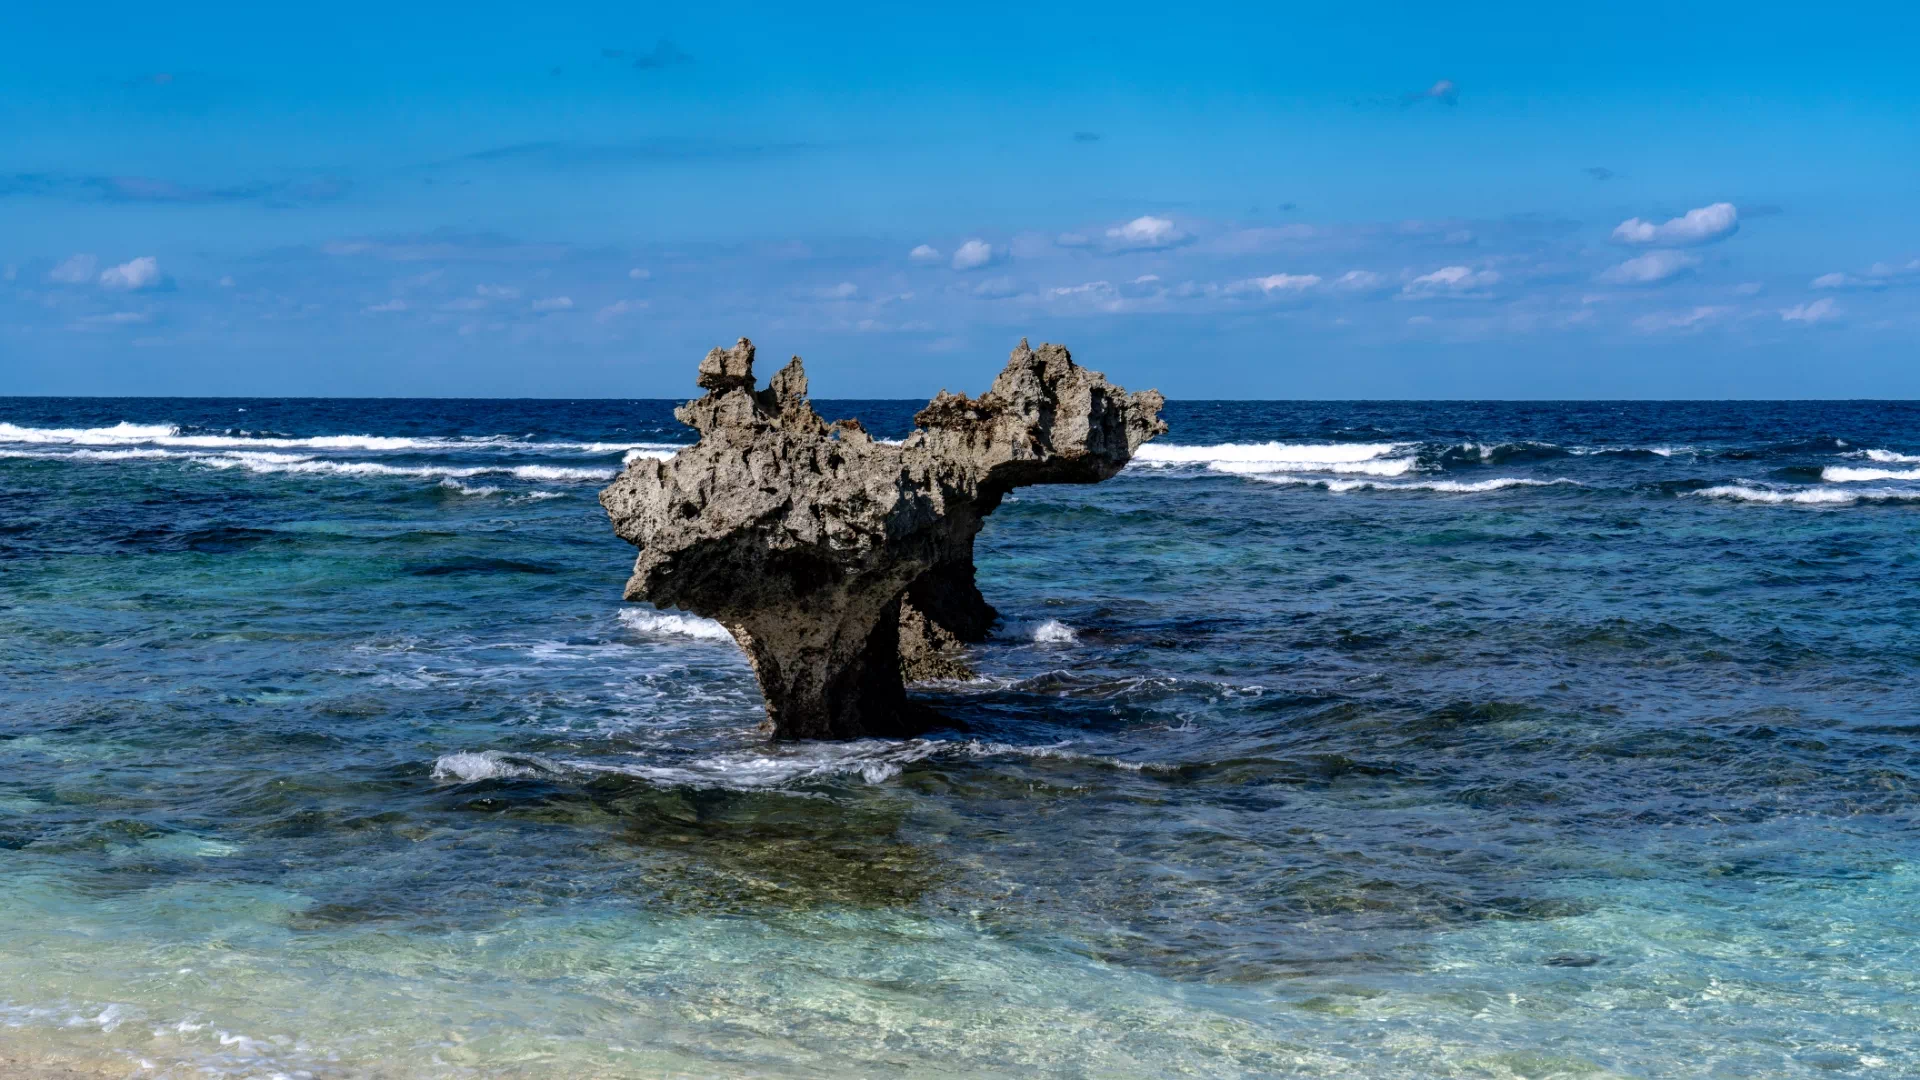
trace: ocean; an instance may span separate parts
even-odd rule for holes
[[[714,623],[619,600],[633,550],[613,536],[594,496],[628,456],[666,455],[689,438],[660,401],[0,399],[0,1061],[163,1077],[1892,1077],[1920,1068],[1920,403],[1171,402],[1168,433],[1107,484],[1019,489],[989,521],[978,548],[981,589],[1005,616],[972,681],[918,689],[951,724],[904,742],[767,745],[752,675]],[[917,402],[821,402],[884,436],[904,436]]]

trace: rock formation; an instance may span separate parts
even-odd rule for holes
[[[743,338],[731,350],[713,349],[700,364],[697,384],[708,393],[676,410],[676,417],[699,432],[699,441],[667,461],[635,460],[600,496],[617,534],[640,549],[625,598],[693,612],[721,622],[747,654],[763,692],[772,735],[780,739],[897,736],[925,727],[906,702],[905,681],[967,675],[962,643],[983,640],[996,616],[974,584],[973,545],[983,520],[1012,488],[1033,484],[1098,482],[1118,473],[1140,444],[1167,429],[1157,415],[1165,400],[1155,390],[1130,394],[1074,363],[1064,346],[1020,344],[990,389],[977,400],[943,391],[915,416],[916,429],[902,444],[877,442],[854,419],[826,423],[810,406],[802,363],[797,357],[756,391],[752,344]]]

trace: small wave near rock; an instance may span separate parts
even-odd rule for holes
[[[620,610],[618,617],[622,623],[632,630],[649,635],[664,635],[716,641],[732,641],[731,636],[724,626],[715,620],[693,615],[669,613],[637,607]]]
[[[994,636],[1000,639],[1051,645],[1072,644],[1078,642],[1078,630],[1057,619],[1040,620],[1019,620],[1003,621],[996,627]]]

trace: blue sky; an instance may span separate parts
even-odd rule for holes
[[[744,333],[773,353],[805,355],[818,396],[914,396],[983,386],[1019,336],[1062,342],[1121,381],[1188,397],[1920,397],[1920,27],[1911,6],[1661,5],[1047,5],[761,7],[553,4],[27,5],[0,18],[0,393],[685,396],[699,354]]]

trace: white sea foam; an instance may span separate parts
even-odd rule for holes
[[[680,636],[706,640],[731,641],[732,637],[724,627],[716,621],[693,615],[669,613],[642,607],[620,609],[618,616],[621,622],[636,631],[647,634]]]
[[[35,428],[0,422],[0,443],[82,446],[160,446],[193,449],[297,449],[323,451],[427,452],[432,451],[492,449],[594,454],[623,453],[667,457],[682,447],[677,444],[650,442],[540,442],[509,435],[445,437],[420,437],[349,434],[296,437],[248,434],[182,434],[177,426],[123,423],[95,428]]]
[[[434,780],[468,783],[486,779],[521,777],[535,775],[537,770],[528,764],[513,760],[497,751],[459,752],[443,755],[436,759],[431,775]]]
[[[604,468],[583,468],[536,465],[515,466],[509,471],[518,478],[536,480],[600,480],[609,479],[616,475],[616,470]]]
[[[1699,496],[1765,504],[1834,505],[1849,504],[1861,501],[1903,501],[1920,500],[1920,491],[1883,488],[1859,488],[1813,487],[1782,490],[1756,487],[1743,484],[1730,484],[1701,489],[1693,493]]]
[[[176,429],[165,425],[137,425],[123,422],[110,427],[81,429],[21,427],[10,423],[0,423],[0,441],[22,443],[85,444],[100,445],[150,441],[172,435]]]
[[[1479,481],[1430,480],[1395,483],[1370,480],[1339,480],[1287,474],[1259,475],[1260,480],[1277,484],[1301,486],[1319,486],[1331,492],[1341,493],[1359,490],[1394,491],[1424,491],[1461,494],[1482,493],[1517,487],[1583,486],[1577,481],[1566,478],[1547,480],[1512,477],[1500,477]]]
[[[627,451],[625,456],[620,458],[620,465],[631,465],[636,461],[664,461],[675,454],[680,454],[681,448],[662,448],[662,446],[638,446]]]
[[[1881,449],[1869,449],[1863,452],[1869,460],[1881,463],[1888,463],[1911,464],[1920,463],[1920,455],[1909,455]]]
[[[361,435],[336,435],[301,438],[247,435],[184,435],[177,427],[165,425],[140,425],[122,422],[108,427],[79,429],[69,428],[34,428],[0,423],[0,442],[84,446],[148,445],[206,449],[236,447],[303,448],[327,450],[367,450],[384,451],[433,449],[471,445],[465,440]]]
[[[1254,444],[1227,443],[1203,446],[1151,443],[1141,446],[1133,459],[1142,467],[1159,468],[1183,465],[1203,465],[1215,471],[1242,474],[1256,474],[1294,470],[1387,476],[1398,476],[1416,467],[1410,444],[1376,443],[1294,444],[1274,441]]]
[[[452,479],[443,479],[440,483],[440,487],[458,492],[463,495],[481,497],[497,494],[500,489],[492,486],[469,487]]]
[[[555,481],[591,481],[611,479],[617,472],[610,468],[581,468],[535,465],[487,465],[462,467],[392,465],[378,462],[346,461],[268,452],[231,452],[219,455],[196,455],[191,460],[216,468],[241,468],[258,473],[318,474],[350,476],[380,476],[457,479],[488,475],[510,475],[519,479]]]
[[[1920,470],[1895,470],[1891,469],[1830,466],[1822,469],[1821,480],[1832,483],[1846,483],[1883,480],[1920,480]]]
[[[781,750],[751,749],[719,752],[672,764],[595,761],[566,762],[566,767],[590,773],[609,773],[630,776],[661,785],[738,790],[763,790],[813,782],[857,779],[868,784],[881,784],[896,778],[910,765],[930,759],[981,759],[1004,757],[1063,760],[1107,766],[1135,772],[1168,768],[1154,763],[1131,762],[1072,750],[1069,742],[1035,745],[1021,745],[975,740],[910,739],[901,741],[875,740],[809,744]]]
[[[529,501],[538,501],[564,497],[565,493],[552,491],[536,490],[525,495],[524,498]]]
[[[1404,457],[1359,461],[1318,462],[1304,461],[1258,461],[1226,460],[1207,462],[1210,471],[1239,475],[1259,475],[1304,469],[1316,472],[1390,477],[1403,475],[1417,467],[1417,457]]]
[[[858,740],[844,743],[809,745],[785,751],[744,750],[715,753],[676,764],[581,762],[575,766],[585,771],[623,774],[663,785],[740,790],[758,790],[811,781],[853,778],[877,785],[900,775],[905,766],[937,753],[939,744],[921,740],[898,742],[879,740]]]
[[[1005,640],[1028,641],[1039,644],[1071,644],[1077,642],[1077,631],[1072,627],[1056,619],[1040,620],[1003,620],[994,627],[994,635]]]

